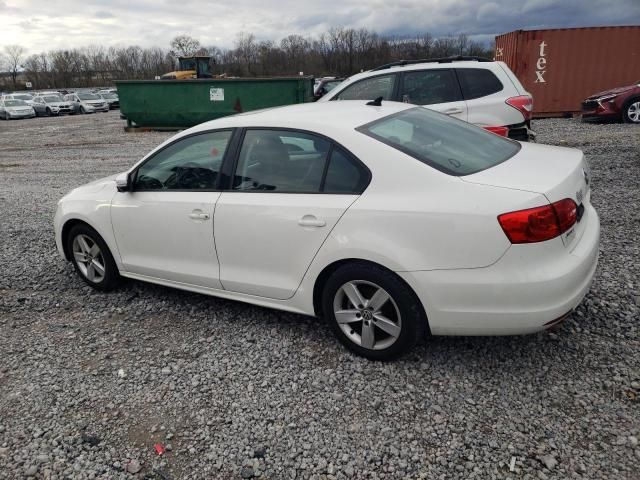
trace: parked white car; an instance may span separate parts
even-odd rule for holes
[[[2,98],[0,101],[0,118],[7,120],[25,118],[33,118],[36,116],[33,108],[24,101],[20,100],[14,100],[6,98]]]
[[[533,105],[532,97],[505,63],[476,57],[451,57],[428,60],[402,61],[384,65],[369,71],[355,75],[341,83],[326,94],[318,101],[345,100],[372,100],[381,96],[384,100],[394,100],[423,106],[477,125],[503,136],[518,140],[527,141],[535,137],[530,124]]]
[[[100,290],[112,289],[121,276],[298,313],[325,317],[342,343],[359,354],[376,359],[389,359],[406,351],[427,331],[434,335],[494,335],[531,333],[557,324],[577,306],[588,291],[596,268],[599,239],[599,218],[590,201],[588,168],[581,150],[515,142],[490,133],[471,124],[420,107],[392,102],[345,101],[290,106],[221,118],[181,132],[157,147],[128,171],[76,188],[60,200],[55,217],[55,239],[61,255],[72,262],[83,281]]]

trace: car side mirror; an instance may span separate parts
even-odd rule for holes
[[[118,175],[115,180],[118,192],[124,192],[131,191],[131,178],[128,172],[125,172]]]

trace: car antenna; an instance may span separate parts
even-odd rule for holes
[[[366,105],[371,106],[381,106],[383,98],[381,95],[374,100],[367,102]]]

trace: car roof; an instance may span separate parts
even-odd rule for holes
[[[460,61],[453,61],[445,63],[432,62],[416,63],[392,66],[382,69],[374,69],[356,74],[345,80],[351,83],[356,80],[373,76],[386,75],[398,72],[419,70],[434,69],[468,68],[487,69],[492,69],[497,68],[499,62],[493,61],[480,62],[473,60],[462,60]]]
[[[321,133],[330,130],[341,129],[350,130],[383,117],[411,108],[416,106],[400,102],[382,101],[381,107],[366,105],[368,100],[346,100],[321,103],[307,103],[266,109],[229,116],[203,123],[184,132],[186,134],[207,130],[223,128],[244,127],[254,127],[258,126],[288,128],[317,131]]]

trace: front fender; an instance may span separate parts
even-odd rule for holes
[[[74,221],[79,221],[87,224],[97,231],[107,245],[119,269],[122,267],[119,251],[113,233],[110,216],[111,200],[115,193],[115,189],[102,189],[98,195],[92,194],[93,198],[82,198],[84,195],[73,195],[63,198],[59,203],[54,219],[55,240],[58,250],[63,258],[68,259],[64,251],[64,240],[65,226]]]

